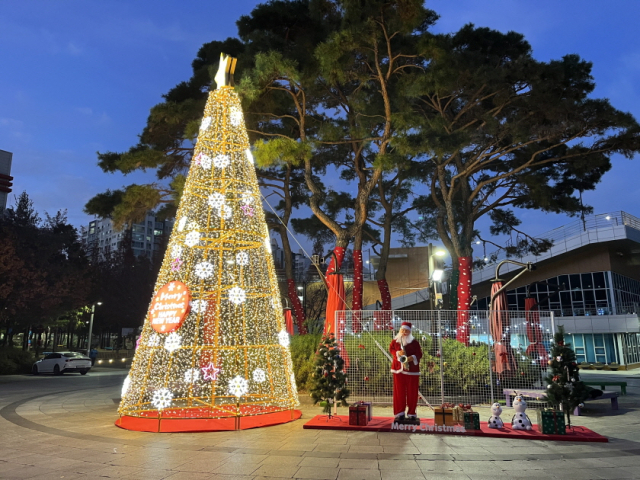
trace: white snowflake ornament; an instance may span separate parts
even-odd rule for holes
[[[193,383],[199,380],[200,376],[200,369],[196,368],[186,369],[184,376],[184,379],[185,383]]]
[[[179,220],[178,225],[178,231],[183,231],[186,225],[187,219],[188,221],[187,217],[183,217]]]
[[[281,346],[285,347],[289,347],[290,341],[289,334],[284,330],[283,330],[279,332],[278,337],[279,342]]]
[[[200,233],[196,231],[193,231],[186,235],[185,240],[185,244],[189,247],[193,247],[200,243]]]
[[[242,251],[236,254],[236,261],[238,265],[244,266],[248,265],[249,261],[249,256],[247,252]]]
[[[158,334],[154,333],[149,338],[147,342],[147,346],[150,347],[156,347],[160,345],[160,340],[161,340]]]
[[[208,303],[206,300],[193,300],[190,305],[191,305],[191,310],[193,313],[200,314],[205,313],[206,309],[207,309]]]
[[[229,393],[239,398],[246,394],[249,389],[249,382],[244,378],[240,376],[235,376],[229,383]]]
[[[216,168],[223,168],[229,165],[230,163],[230,157],[224,154],[220,154],[213,158],[213,163]]]
[[[236,107],[232,107],[230,110],[230,121],[233,126],[238,126],[242,123],[243,119],[243,115],[241,110]]]
[[[241,198],[242,203],[246,205],[250,205],[254,203],[255,202],[255,198],[252,192],[250,191],[246,191],[242,193]]]
[[[217,192],[212,194],[208,197],[208,202],[209,206],[213,208],[220,209],[225,203],[225,196],[220,193]]]
[[[237,286],[235,286],[229,290],[229,300],[233,303],[237,305],[244,303],[246,299],[246,295],[245,290]]]
[[[253,375],[253,380],[258,383],[262,383],[267,380],[266,379],[266,374],[264,370],[259,368],[258,368],[254,370]]]
[[[178,333],[174,332],[170,334],[169,334],[165,341],[164,347],[167,350],[171,353],[176,350],[181,346],[181,337]]]
[[[181,256],[183,249],[180,245],[173,245],[171,251],[172,256],[173,258],[177,258]]]
[[[198,155],[198,162],[200,166],[204,169],[210,169],[212,164],[212,158],[209,156],[205,154],[202,153]]]
[[[204,117],[202,121],[200,127],[200,131],[204,131],[211,125],[212,121],[212,117]]]
[[[200,278],[204,279],[205,278],[209,278],[213,273],[214,267],[211,263],[207,262],[201,262],[196,265],[195,270],[195,275]]]
[[[169,407],[171,403],[173,398],[173,394],[166,388],[162,388],[154,392],[152,399],[152,404],[159,410]]]

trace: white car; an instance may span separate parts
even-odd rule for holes
[[[61,375],[66,372],[78,372],[84,375],[89,371],[92,365],[90,358],[80,353],[74,352],[55,352],[47,355],[42,359],[34,363],[32,367],[32,374],[37,375],[41,373],[52,373],[56,375]]]

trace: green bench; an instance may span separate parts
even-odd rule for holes
[[[599,382],[595,381],[593,382],[584,382],[585,385],[592,386],[597,386],[601,387],[599,388],[604,391],[606,386],[620,386],[621,388],[621,394],[626,396],[626,392],[627,382],[619,382],[611,381]]]

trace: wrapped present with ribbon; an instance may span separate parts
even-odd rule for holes
[[[349,425],[366,426],[368,423],[367,406],[360,403],[361,402],[357,402],[349,406]]]
[[[460,406],[454,406],[452,410],[453,420],[455,423],[459,424],[463,424],[464,422],[464,409]]]
[[[480,420],[479,413],[471,411],[463,411],[463,424],[466,430],[480,430]]]
[[[542,410],[537,410],[537,422],[538,430],[544,434],[555,434],[566,435],[565,419],[562,411],[550,409],[546,409]]]
[[[360,401],[359,404],[367,407],[367,419],[369,423],[372,419],[372,404],[373,403],[369,402]]]
[[[434,408],[434,425],[440,425],[453,426],[457,424],[454,420],[453,413],[454,408],[445,406],[438,406]]]

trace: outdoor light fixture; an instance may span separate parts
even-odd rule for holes
[[[437,282],[441,281],[444,273],[444,270],[439,269],[435,269],[432,273],[432,277],[431,275],[432,280]]]

